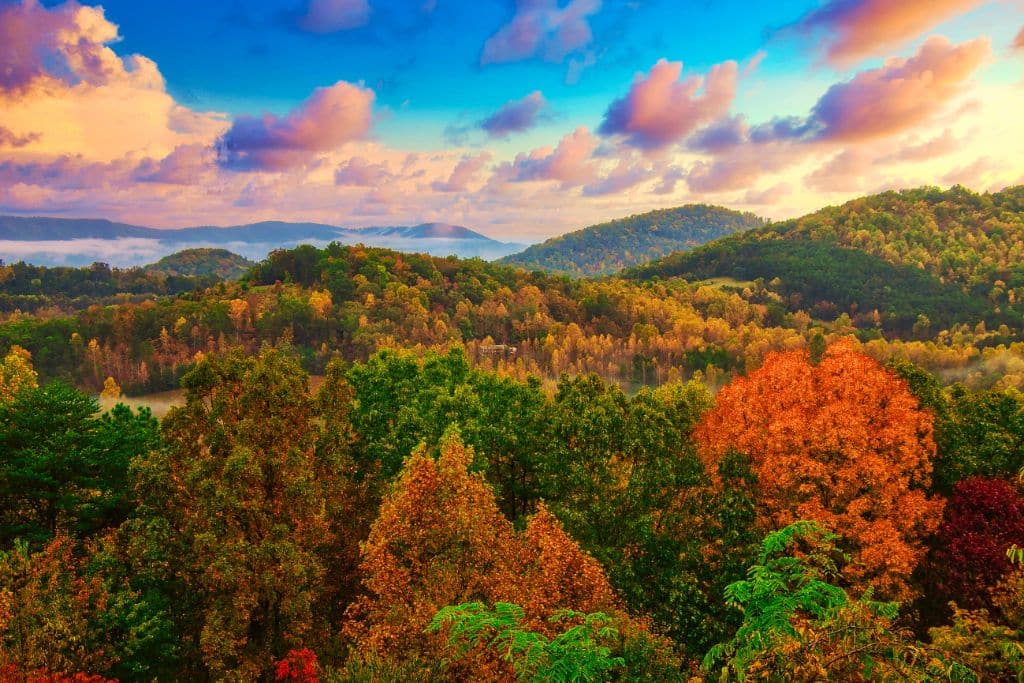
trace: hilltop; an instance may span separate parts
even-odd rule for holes
[[[211,248],[194,248],[180,251],[162,258],[154,263],[143,267],[144,271],[179,276],[215,276],[220,279],[238,279],[256,263],[225,249]]]
[[[704,205],[689,205],[676,208],[657,210],[595,225],[551,239],[505,258],[501,261],[526,268],[579,277],[608,275],[630,266],[640,265],[676,252],[688,250],[724,236],[762,226],[763,220],[750,213],[744,213],[720,207]]]
[[[832,318],[847,312],[855,322],[867,323],[877,309],[884,327],[906,330],[915,324],[945,326],[958,322],[1019,320],[1024,283],[1024,187],[1011,187],[1000,192],[979,194],[958,186],[948,189],[926,188],[880,193],[713,242],[688,252],[675,254],[623,273],[626,277],[644,279],[676,277],[691,280],[726,278],[741,282],[762,279],[784,296],[792,308],[804,308],[817,317]]]

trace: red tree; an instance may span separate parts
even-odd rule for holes
[[[993,587],[1013,568],[1006,555],[1007,548],[1014,544],[1024,545],[1024,498],[1012,484],[1004,480],[975,477],[960,482],[955,486],[947,509],[946,518],[939,532],[931,566],[935,592],[965,608],[991,607],[988,589]]]

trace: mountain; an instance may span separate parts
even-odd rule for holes
[[[503,243],[464,227],[442,223],[429,223],[413,226],[389,226],[352,229],[317,223],[299,223],[268,221],[227,227],[201,226],[176,229],[160,229],[96,219],[0,216],[0,251],[9,261],[23,260],[46,265],[86,265],[97,260],[120,266],[141,265],[185,248],[224,248],[251,260],[263,259],[271,250],[304,244],[325,245],[333,241],[445,256],[454,255],[495,259],[520,250],[524,245]]]
[[[206,248],[194,248],[176,252],[162,258],[158,261],[143,268],[147,272],[178,276],[215,276],[220,279],[234,280],[240,278],[256,263],[224,249]]]
[[[804,308],[817,317],[829,319],[844,313],[864,321],[877,309],[883,328],[906,330],[918,323],[921,329],[981,321],[1019,323],[1024,289],[1024,186],[1011,187],[1000,192],[979,194],[958,186],[949,189],[925,188],[877,194],[733,236],[626,271],[625,276],[641,279],[679,277],[690,280],[724,279],[738,285],[761,278],[794,308]]]
[[[503,262],[526,268],[581,277],[611,274],[629,266],[644,264],[674,252],[687,250],[729,234],[762,226],[764,221],[754,215],[708,205],[690,205],[676,208],[653,211],[592,226],[551,239],[505,258]]]

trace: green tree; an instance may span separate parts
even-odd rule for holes
[[[601,613],[586,614],[569,610],[561,610],[549,619],[554,624],[571,623],[567,629],[550,638],[523,625],[524,610],[516,604],[498,602],[491,611],[480,602],[445,607],[436,614],[427,630],[435,633],[447,629],[449,644],[462,651],[481,645],[501,655],[504,660],[511,663],[519,680],[541,683],[556,683],[595,682],[607,680],[611,672],[625,665],[624,658],[612,656],[612,647],[618,639],[618,631],[611,625],[612,619]]]

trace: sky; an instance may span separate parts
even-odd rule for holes
[[[777,220],[863,195],[893,188],[962,184],[982,192],[1024,182],[1024,0],[630,0],[290,0],[43,2],[39,0],[0,0],[0,214],[98,217],[158,227],[237,224],[263,220],[313,221],[349,227],[447,222],[463,225],[498,239],[525,243],[646,210],[692,203],[718,204]]]

